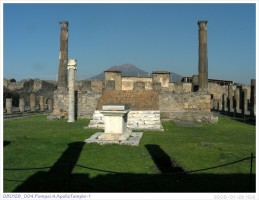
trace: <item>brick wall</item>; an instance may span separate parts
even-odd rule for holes
[[[97,106],[97,110],[101,110],[102,109],[102,105],[107,104],[129,104],[131,110],[159,110],[159,96],[157,91],[151,90],[142,90],[124,91],[122,90],[118,91],[114,90],[116,91],[103,91],[101,98],[100,98]]]

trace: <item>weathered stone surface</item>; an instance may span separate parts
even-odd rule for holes
[[[12,98],[6,98],[6,106],[7,114],[11,114],[12,112]]]
[[[105,133],[101,132],[97,132],[89,138],[83,141],[86,143],[97,143],[101,145],[113,144],[126,145],[134,146],[138,146],[141,138],[142,138],[143,132],[135,132],[131,133],[128,139],[126,140],[120,140],[122,141],[116,140],[104,140],[98,139],[103,137],[100,137]]]
[[[133,90],[145,90],[145,82],[135,82],[133,88]]]
[[[24,98],[20,98],[19,101],[19,110],[20,112],[24,112],[25,110],[25,103]]]
[[[163,127],[160,120],[160,111],[155,110],[139,111],[133,111],[131,110],[128,115],[128,119],[127,126],[129,129],[136,130],[152,130],[163,131]],[[101,111],[97,111],[99,110],[95,111],[92,118],[93,118],[90,122],[88,126],[88,128],[99,128],[103,129],[104,127],[104,117],[101,113]]]
[[[60,45],[59,62],[58,79],[58,89],[66,88],[67,86],[67,79],[68,75],[67,71],[68,59],[68,22],[66,21],[62,21],[64,22],[60,22],[61,29],[60,34]]]
[[[40,96],[39,99],[40,110],[42,111],[46,111],[45,110],[44,97],[42,96]]]
[[[68,68],[68,99],[69,97],[68,104],[68,122],[75,122],[75,117],[76,119],[75,112],[75,71],[77,68],[76,62],[77,63],[76,59],[69,59],[68,65],[67,70]]]
[[[194,93],[184,93],[186,92],[178,93],[173,93],[164,91],[160,93],[159,98],[159,105],[160,111],[161,113],[166,112],[179,112],[181,111],[185,113],[188,111],[192,112],[193,111],[200,111],[206,113],[210,113],[210,109],[211,99],[210,95],[206,93],[202,93],[198,92]]]
[[[210,112],[196,111],[167,111],[169,112],[163,111],[165,112],[161,112],[161,119],[167,119],[185,121],[191,121],[202,122],[213,123],[217,123],[218,121],[218,117],[213,115],[214,114]]]
[[[34,93],[31,93],[30,96],[30,101],[31,111],[35,112],[33,111],[35,111],[36,102],[36,98]]]
[[[102,111],[99,112],[104,116],[102,118],[98,117],[93,117],[96,119],[91,121],[91,123],[95,123],[98,125],[99,124],[98,119],[103,119],[104,117],[104,134],[100,135],[97,139],[99,140],[106,141],[122,141],[127,140],[130,136],[131,130],[127,128],[128,114],[129,110],[126,110],[128,106],[122,105],[104,105]]]
[[[129,108],[128,104],[117,104],[119,105],[113,104],[115,105],[107,104],[109,105],[104,105],[102,106],[102,110],[110,111],[108,110],[113,111],[119,111],[128,110]]]
[[[114,89],[117,90],[121,90],[122,86],[122,80],[121,71],[111,70],[109,71],[105,71],[105,84],[110,83],[111,83],[112,80],[114,83]],[[106,88],[107,90],[107,86],[106,84]]]
[[[151,90],[145,90],[141,91],[139,90],[125,91],[119,90],[121,91],[103,91],[102,95],[99,101],[97,106],[97,110],[101,110],[103,105],[108,104],[129,104],[131,110],[159,110],[159,96],[157,91]]]
[[[152,73],[153,79],[153,83],[160,83],[162,88],[163,86],[164,88],[169,86],[170,76],[170,72],[166,71],[153,71]]]
[[[106,81],[105,90],[110,91],[116,90],[115,89],[115,84],[116,84],[114,80],[108,80]]]
[[[198,21],[199,31],[199,66],[198,70],[199,72],[198,76],[199,90],[207,89],[208,87],[208,59],[207,40],[207,21]]]

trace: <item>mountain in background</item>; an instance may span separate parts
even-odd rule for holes
[[[126,76],[145,77],[150,77],[152,74],[145,71],[131,64],[122,64],[124,65],[113,66],[105,70],[106,71],[113,70],[120,71],[122,72],[122,76]],[[177,82],[181,81],[182,77],[182,76],[173,72],[170,72],[170,82]],[[103,80],[104,78],[104,72],[101,73],[90,78],[88,79],[91,80]]]

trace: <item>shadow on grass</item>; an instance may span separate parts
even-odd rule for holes
[[[256,126],[256,117],[252,117],[249,115],[245,115],[242,113],[237,113],[225,111],[214,111],[214,112],[226,117],[228,117],[236,121],[247,124]]]
[[[243,174],[230,174],[226,175],[212,174],[187,174],[183,172],[183,169],[176,165],[166,153],[157,145],[146,145],[146,147],[161,173],[162,174],[145,174],[123,173],[109,172],[107,174],[89,178],[89,174],[72,174],[73,167],[78,167],[105,172],[105,170],[101,170],[78,165],[76,164],[84,144],[83,142],[77,142],[75,143],[71,143],[54,165],[50,169],[48,172],[38,172],[30,177],[23,183],[16,188],[13,192],[248,192],[252,189],[255,193],[255,176],[253,176],[252,188],[249,187],[249,175]]]
[[[4,146],[4,147],[11,144],[11,142],[9,141],[5,141],[3,142]]]
[[[180,167],[174,160],[172,161],[170,157],[161,149],[159,145],[151,144],[147,144],[149,145],[145,145],[146,148],[150,154],[154,162],[161,173],[169,173],[184,172],[183,168]]]

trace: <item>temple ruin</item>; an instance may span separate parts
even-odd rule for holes
[[[74,69],[69,68],[68,49],[68,21],[60,22],[60,43],[59,64],[57,86],[48,91],[52,94],[38,93],[37,80],[31,84],[25,96],[21,96],[10,99],[10,95],[4,96],[4,110],[9,113],[15,110],[11,107],[18,107],[22,113],[27,109],[33,111],[41,109],[46,109],[48,104],[52,118],[69,117],[69,112],[73,112],[68,121],[73,121],[77,118],[86,118],[91,119],[89,127],[96,128],[104,128],[104,118],[101,112],[103,106],[109,104],[125,104],[129,105],[128,122],[128,127],[134,129],[163,130],[160,120],[178,120],[217,123],[218,119],[213,113],[213,110],[233,116],[247,116],[254,119],[256,115],[256,80],[252,79],[250,86],[236,85],[231,81],[217,80],[208,78],[207,21],[198,21],[198,70],[197,74],[190,77],[184,77],[181,82],[170,82],[170,72],[166,71],[153,71],[150,76],[122,76],[121,71],[113,70],[104,71],[105,76],[103,80],[84,80],[78,81],[74,80],[73,91],[69,90],[68,74],[69,70],[72,74]],[[6,82],[5,85],[10,91],[13,87],[18,87],[16,83]]]

